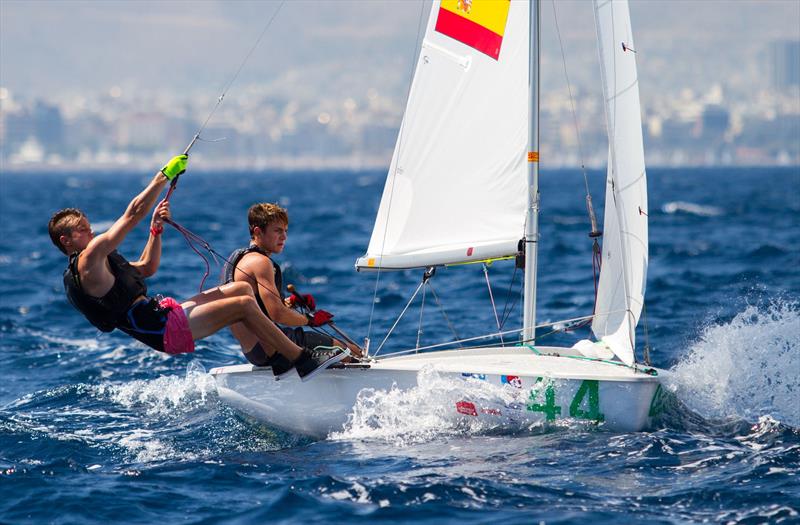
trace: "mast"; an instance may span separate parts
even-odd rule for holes
[[[523,339],[532,340],[535,336],[536,314],[536,283],[539,229],[538,221],[539,203],[539,133],[540,35],[540,0],[531,0],[529,19],[529,28],[530,50],[529,56],[528,105],[529,124],[528,141],[528,197],[525,233],[525,251]]]

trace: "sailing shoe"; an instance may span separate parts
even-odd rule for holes
[[[274,355],[269,358],[267,365],[271,367],[274,375],[276,379],[282,379],[290,373],[294,367],[294,364],[286,357],[276,352]]]
[[[302,381],[308,381],[320,372],[333,365],[341,361],[350,355],[350,351],[334,347],[330,349],[323,349],[319,347],[313,350],[304,349],[300,357],[294,364]]]
[[[352,361],[352,350],[346,350],[339,346],[327,347],[329,346],[316,346],[318,347],[311,348],[307,347],[312,354],[321,356],[320,359],[328,359],[340,351],[347,353],[344,358],[340,361],[335,362],[326,367],[327,369],[340,368],[344,368],[346,362]]]

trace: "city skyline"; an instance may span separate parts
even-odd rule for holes
[[[24,159],[97,163],[97,158],[141,164],[188,139],[210,109],[280,4],[274,1],[198,2],[187,12],[185,2],[1,1],[0,12],[0,147],[5,166],[27,163]],[[302,142],[314,143],[316,154],[330,157],[333,152],[358,164],[380,165],[388,161],[405,104],[420,27],[424,27],[430,3],[403,1],[287,1],[241,71],[209,128],[237,143],[216,146],[217,155],[280,155],[285,163],[306,153]],[[779,164],[800,161],[800,85],[779,87],[776,74],[792,81],[792,54],[783,52],[782,42],[800,42],[800,2],[784,1],[631,1],[649,162],[660,164],[734,164],[742,159]],[[605,146],[599,143],[598,86],[593,14],[586,1],[543,2],[542,61],[544,126],[553,143],[542,145],[559,164],[602,164]],[[586,159],[577,159],[570,103],[578,107],[581,131],[588,144]],[[564,74],[566,63],[574,98],[569,101]],[[693,151],[692,140],[702,140],[707,151]],[[788,71],[773,72],[778,62],[788,64]],[[775,135],[763,145],[763,135]]]

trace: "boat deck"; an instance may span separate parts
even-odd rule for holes
[[[537,376],[570,379],[594,379],[608,381],[638,381],[647,380],[658,381],[656,371],[650,368],[636,367],[629,367],[619,362],[586,358],[573,349],[552,347],[536,347],[534,351],[529,347],[496,347],[494,348],[464,349],[381,357],[367,363],[345,365],[344,370],[403,371],[418,371],[429,366],[440,372],[468,374],[491,374],[525,376]],[[211,375],[245,373],[255,371],[260,368],[247,364],[215,368],[210,371]],[[330,369],[340,371],[342,368]]]

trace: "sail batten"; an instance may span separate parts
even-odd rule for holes
[[[526,195],[527,92],[528,36],[528,2],[493,1],[471,4],[470,13],[461,10],[466,4],[445,0],[432,6],[407,105],[369,245],[366,254],[356,261],[356,268],[405,268],[476,261],[475,251],[484,246],[493,246],[486,258],[515,255],[518,241],[524,234]],[[459,16],[473,24],[462,26],[475,34],[452,30],[452,26],[436,26],[443,13],[448,17]],[[490,34],[498,36],[489,47],[477,37]]]

